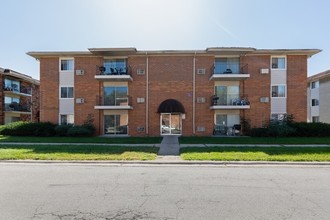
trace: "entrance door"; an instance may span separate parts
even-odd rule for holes
[[[182,134],[182,120],[181,113],[162,113],[160,119],[160,126],[161,124],[160,130],[162,135],[181,134]]]

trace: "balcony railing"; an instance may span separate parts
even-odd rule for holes
[[[222,96],[212,95],[211,98],[211,109],[249,109],[250,107],[250,103],[246,97],[239,98],[239,96],[237,95],[232,95]]]
[[[108,68],[103,66],[99,66],[101,67],[98,67],[97,72],[95,76],[95,79],[102,80],[124,81],[132,80],[132,79],[131,75],[132,71],[130,66],[119,68]]]
[[[131,96],[117,97],[109,97],[97,96],[96,99],[96,104],[95,109],[132,109],[131,102],[132,104],[132,100]]]
[[[249,73],[248,72],[248,63],[240,68],[235,68],[240,70],[238,71],[236,71],[232,69],[228,68],[227,69],[217,68],[214,65],[211,69],[211,75],[212,73],[210,80],[224,79],[231,80],[243,80],[250,77]]]
[[[8,86],[4,85],[4,91],[7,91],[15,93],[19,93],[28,95],[32,95],[32,88],[28,87],[22,86],[19,88],[11,86]]]
[[[104,134],[113,135],[124,135],[128,134],[128,125],[119,125],[121,126],[106,127],[104,132],[106,133]]]
[[[29,105],[23,105],[16,102],[13,102],[9,104],[5,104],[5,111],[9,111],[24,112],[31,112],[31,106]]]

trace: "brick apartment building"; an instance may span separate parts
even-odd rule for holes
[[[50,121],[56,123],[68,123],[81,124],[89,118],[93,118],[99,135],[158,136],[164,134],[181,134],[185,136],[209,136],[213,134],[214,127],[221,126],[220,132],[226,133],[233,125],[241,124],[242,119],[247,120],[252,127],[260,127],[271,118],[280,118],[285,114],[293,114],[296,121],[306,121],[307,115],[307,59],[321,50],[314,49],[295,49],[273,50],[235,47],[231,48],[216,47],[203,50],[143,51],[139,51],[134,48],[93,48],[83,52],[29,52],[28,55],[40,60],[40,78],[41,106],[40,117],[41,121]]]
[[[0,124],[7,124],[11,122],[20,121],[30,121],[35,122],[39,121],[39,81],[31,77],[21,73],[8,69],[0,68],[0,84],[2,85],[2,89],[0,92],[0,99],[1,103],[0,108]]]
[[[330,110],[329,112],[330,106],[330,70],[326,71],[322,72],[307,78],[308,83],[307,85],[308,109],[307,114],[308,112],[308,117],[307,122],[317,122],[330,123]]]

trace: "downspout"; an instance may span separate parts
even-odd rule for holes
[[[196,70],[195,72],[196,65],[195,67],[196,55],[196,51],[195,51],[193,59],[193,97],[192,95],[193,101],[193,113],[192,111],[193,116],[192,114],[193,120],[192,119],[193,123],[193,133],[195,136],[195,98],[196,100],[195,95],[196,95],[195,92],[195,74]]]
[[[148,75],[148,55],[146,51],[146,135],[150,134],[149,133],[149,128],[148,130],[149,124],[149,119],[148,115],[149,111],[148,105],[149,99],[149,94],[148,90],[149,86],[148,87],[149,82]]]

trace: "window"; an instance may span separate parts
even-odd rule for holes
[[[272,57],[272,69],[286,69],[285,58],[286,57]]]
[[[315,81],[311,83],[311,88],[314,89],[319,88],[319,81]]]
[[[126,86],[118,86],[116,87],[104,87],[104,105],[113,106],[128,106],[128,87]]]
[[[231,127],[235,124],[240,124],[240,117],[237,113],[237,115],[233,114],[233,115],[220,114],[216,114],[216,119],[215,117],[216,121],[214,122],[218,125],[222,125],[226,126]]]
[[[238,57],[236,58],[216,58],[215,61],[215,71],[214,69],[215,74],[239,74],[239,70],[240,62]]]
[[[5,83],[4,87],[5,85],[4,89],[5,91],[9,91],[20,92],[20,82],[15,80],[7,79],[5,79]]]
[[[74,69],[74,60],[72,59],[61,59],[60,61],[61,67],[61,71],[73,71]]]
[[[321,122],[319,120],[319,116],[313,116],[312,118],[312,122]]]
[[[232,105],[235,101],[235,100],[239,99],[239,86],[215,86],[215,93],[218,98],[217,104],[220,105]]]
[[[278,121],[283,121],[285,116],[285,114],[271,114],[271,120]]]
[[[63,125],[74,124],[74,115],[60,115],[60,124]]]
[[[319,106],[319,100],[317,99],[312,99],[312,106]]]
[[[105,60],[104,61],[104,67],[106,68],[105,70],[105,74],[123,73],[125,72],[126,74],[126,60],[124,59],[107,59]]]
[[[120,114],[116,115],[104,115],[104,133],[107,134],[115,135],[118,134],[128,134],[128,114]]]
[[[286,97],[286,86],[282,85],[278,85],[276,86],[272,86],[272,97]]]
[[[19,107],[20,101],[20,99],[18,98],[12,97],[8,97],[6,95],[4,100],[5,102],[5,111],[17,111]]]
[[[74,94],[73,89],[73,87],[61,87],[60,93],[61,91],[60,97],[63,98],[72,98],[74,97],[73,92]]]

